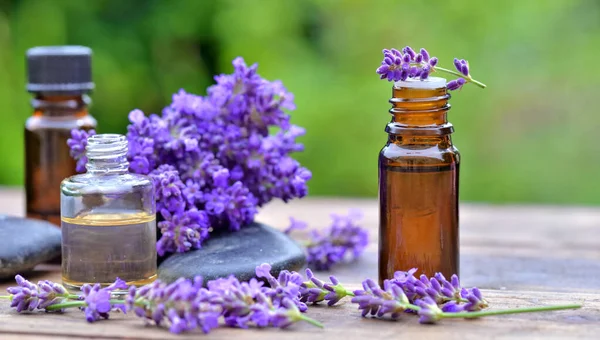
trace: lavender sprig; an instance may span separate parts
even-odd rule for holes
[[[457,76],[458,78],[447,83],[447,89],[451,91],[459,89],[467,83],[472,83],[482,88],[486,88],[486,85],[472,78],[470,73],[468,60],[454,58],[454,65],[457,71],[451,70],[437,66],[438,60],[436,57],[430,57],[429,53],[426,49],[421,48],[419,53],[416,53],[410,46],[406,46],[400,51],[396,49],[384,49],[383,52],[384,57],[379,67],[377,68],[376,73],[380,75],[380,79],[386,79],[389,81],[404,81],[410,78],[423,80],[427,79],[432,72],[441,71]]]

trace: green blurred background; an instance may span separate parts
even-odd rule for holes
[[[260,0],[146,0],[0,0],[0,105],[4,122],[0,126],[0,185],[23,185],[23,155],[22,138],[24,121],[31,111],[25,87],[25,50],[36,45],[80,44],[93,48],[93,70],[97,89],[93,95],[93,114],[99,121],[101,132],[125,132],[128,112],[137,107],[148,113],[160,111],[179,88],[203,95],[214,73],[231,72],[231,60],[239,54],[249,63],[259,62],[259,73],[269,79],[280,79],[295,95],[298,109],[292,113],[292,122],[307,128],[308,134],[301,139],[307,149],[296,157],[315,174],[310,186],[311,195],[376,196],[377,189],[377,154],[387,139],[383,128],[387,122],[391,84],[379,80],[374,72],[381,60],[382,47],[425,47],[441,60],[441,66],[451,67],[453,56],[469,59],[473,76],[489,85],[485,91],[470,85],[453,96],[450,118],[456,129],[453,140],[462,153],[461,198],[468,201],[600,204],[600,155],[598,137],[600,118],[597,106],[600,87],[600,2],[567,0],[462,1]]]

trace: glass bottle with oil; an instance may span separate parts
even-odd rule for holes
[[[76,174],[76,164],[66,143],[72,129],[83,129],[87,130],[96,128],[97,122],[87,111],[91,101],[88,95],[93,89],[91,66],[92,49],[82,46],[39,46],[27,50],[27,74],[28,78],[27,89],[35,97],[30,101],[35,112],[26,121],[24,134],[25,144],[25,171],[26,213],[27,217],[45,220],[60,226],[60,198],[59,189],[61,181],[65,178]]]
[[[418,273],[433,276],[437,271],[448,277],[459,272],[459,214],[458,200],[460,156],[450,137],[454,130],[447,118],[450,96],[447,92],[445,79],[432,77],[424,81],[410,80],[395,83],[392,92],[391,107],[392,120],[386,127],[388,141],[381,151],[379,157],[379,198],[380,208],[379,249],[379,282],[393,277],[395,271],[406,271],[412,268],[418,268]]]
[[[63,285],[71,289],[79,289],[84,283],[99,283],[105,286],[111,284],[118,277],[124,280],[130,285],[140,286],[155,281],[157,268],[155,202],[152,182],[147,176],[129,173],[127,157],[128,145],[125,136],[112,134],[102,134],[89,137],[86,149],[87,162],[86,173],[73,176],[64,180],[61,185],[62,270]]]

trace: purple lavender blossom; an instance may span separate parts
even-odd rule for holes
[[[96,134],[95,130],[92,129],[88,131],[75,129],[71,131],[71,138],[67,139],[67,144],[70,149],[70,154],[76,161],[76,171],[81,172],[85,171],[85,166],[87,163],[87,158],[85,154],[85,150],[87,145],[87,138]]]
[[[415,304],[421,308],[418,311],[419,318],[419,322],[423,324],[431,324],[435,323],[441,319],[443,315],[443,311],[442,311],[434,300],[428,297],[426,297],[416,301]]]
[[[315,229],[311,231],[311,240],[307,247],[307,262],[314,270],[328,270],[331,266],[344,260],[349,255],[354,259],[358,258],[362,253],[368,244],[368,232],[363,228],[358,225],[358,220],[362,217],[358,211],[351,211],[348,215],[344,216],[335,214],[331,215],[333,220],[331,226],[322,233]]]
[[[346,290],[340,283],[334,275],[330,276],[331,283],[326,283],[316,278],[311,270],[307,268],[306,271],[307,281],[303,282],[300,287],[300,301],[315,304],[322,301],[327,301],[328,306],[333,306],[343,298],[346,296],[353,296],[353,293]]]
[[[284,86],[281,81],[268,81],[257,74],[257,64],[248,66],[241,57],[232,61],[234,73],[217,75],[214,79],[217,83],[207,88],[207,96],[200,96],[181,90],[173,95],[171,104],[164,108],[160,115],[154,114],[146,115],[137,109],[130,112],[127,137],[129,145],[128,158],[131,172],[150,175],[155,185],[158,216],[159,220],[182,214],[191,209],[207,212],[212,229],[236,230],[252,222],[260,207],[275,199],[286,201],[306,196],[308,192],[307,182],[312,178],[312,173],[291,157],[291,153],[303,151],[303,146],[296,140],[305,133],[304,129],[292,124],[288,111],[295,109],[294,96]],[[69,144],[72,156],[78,160],[78,170],[83,171],[86,162],[84,152],[87,133],[75,129]],[[164,248],[165,252],[182,252],[200,247],[205,237],[201,237],[199,242],[191,242],[190,246]],[[180,240],[167,240],[177,234],[168,234],[161,237],[161,244],[181,244]],[[224,182],[220,176],[215,182],[214,175],[228,170],[229,178]]]
[[[383,49],[384,58],[380,65],[376,70],[381,79],[385,79],[389,81],[405,81],[409,78],[415,79],[426,80],[433,71],[440,71],[449,73],[462,77],[449,81],[446,86],[447,90],[451,91],[460,89],[466,82],[471,82],[485,89],[486,85],[473,79],[470,74],[469,67],[469,63],[463,59],[454,58],[454,66],[459,73],[437,66],[439,60],[435,57],[431,57],[428,51],[422,48],[418,54],[411,47],[407,46],[400,51],[393,49]]]
[[[460,89],[466,84],[466,80],[465,79],[461,77],[462,78],[458,78],[447,83],[447,89],[451,91]]]
[[[285,235],[286,234],[289,234],[294,231],[297,230],[303,230],[307,228],[307,223],[296,219],[292,217],[290,217],[290,223],[289,227],[284,230]]]
[[[362,282],[363,289],[354,291],[355,297],[352,298],[351,302],[358,304],[358,308],[362,311],[362,317],[369,315],[380,317],[389,314],[391,319],[398,319],[410,306],[409,300],[400,287],[394,284],[390,280],[385,280],[383,290],[375,281],[368,279]]]
[[[303,279],[301,275],[295,272],[291,272],[284,270],[280,272],[278,278],[273,277],[270,272],[271,267],[268,263],[264,263],[256,267],[256,277],[265,279],[269,285],[262,290],[265,295],[270,298],[275,307],[281,307],[283,299],[289,299],[294,302],[299,310],[305,312],[308,308],[307,306],[301,298],[301,286],[303,283]]]
[[[164,220],[158,223],[158,227],[162,235],[156,244],[157,252],[162,257],[165,253],[177,252],[184,252],[193,249],[197,249],[201,247],[201,242],[208,237],[210,223],[208,215],[205,211],[200,211],[195,208],[172,214],[166,210],[162,213]]]
[[[10,307],[13,307],[17,309],[17,312],[32,311],[38,307],[40,300],[38,296],[39,292],[38,286],[29,281],[25,279],[20,275],[16,275],[15,279],[18,286],[16,287],[11,287],[7,288],[8,293],[13,295],[11,301]]]
[[[386,49],[383,50],[384,58],[379,67],[377,68],[376,73],[379,74],[381,79],[386,79],[389,81],[404,81],[410,78],[424,80],[428,78],[433,68],[437,63],[437,58],[431,57],[426,49],[422,48],[418,54],[411,47],[407,46],[401,52],[394,49],[390,50]]]
[[[86,303],[86,307],[81,307],[85,313],[86,319],[89,323],[102,319],[100,318],[109,319],[109,313],[113,308],[117,308],[124,312],[126,311],[124,304],[111,304],[111,293],[115,290],[123,290],[128,289],[127,284],[122,279],[117,278],[115,282],[107,287],[101,289],[101,285],[97,283],[93,285],[88,284],[84,284],[81,288],[83,298]]]

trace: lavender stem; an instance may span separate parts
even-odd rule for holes
[[[501,315],[523,313],[535,312],[550,311],[572,309],[578,309],[583,306],[576,304],[572,304],[570,305],[562,305],[552,306],[536,307],[513,309],[500,310],[488,311],[466,312],[450,313],[442,313],[441,316],[443,318],[475,318],[484,316]]]
[[[52,311],[59,310],[65,308],[85,307],[88,304],[84,301],[70,301],[62,303],[51,305],[45,308],[48,311]]]
[[[486,88],[486,85],[474,79],[473,79],[469,76],[465,76],[465,75],[452,70],[436,66],[432,67],[436,70],[437,70],[452,74],[465,79],[467,82],[471,82],[482,88]]]
[[[315,326],[320,328],[324,328],[324,325],[318,321],[309,317],[304,315],[300,315],[300,319],[309,323]]]

